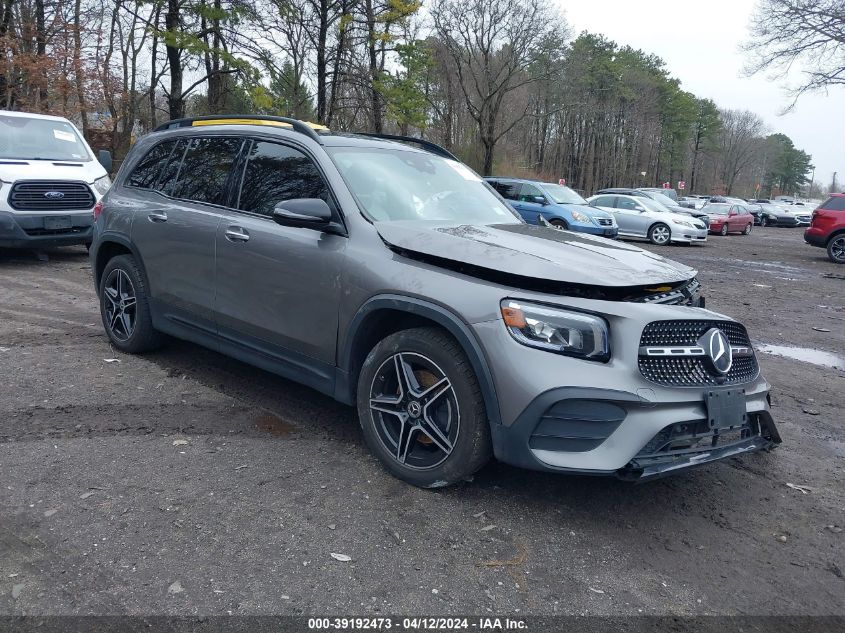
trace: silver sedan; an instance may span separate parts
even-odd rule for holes
[[[614,194],[600,194],[587,199],[590,205],[612,213],[616,219],[619,229],[619,238],[646,239],[655,244],[706,242],[708,230],[705,224],[699,220],[687,215],[674,213],[656,201],[644,197]]]

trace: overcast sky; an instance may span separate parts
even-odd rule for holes
[[[791,102],[780,81],[774,81],[764,76],[743,77],[741,73],[746,60],[737,47],[748,37],[747,26],[756,0],[553,0],[564,9],[573,37],[585,30],[602,34],[620,44],[625,44],[662,57],[672,75],[680,80],[682,88],[698,96],[713,99],[720,108],[749,109],[761,116],[773,132],[781,132],[789,136],[797,147],[811,154],[816,167],[815,179],[829,185],[835,170],[841,191],[845,177],[845,87],[832,88],[827,95],[815,94],[802,96],[793,112],[782,116],[778,114]]]

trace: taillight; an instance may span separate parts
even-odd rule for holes
[[[102,211],[104,206],[102,201],[98,201],[95,205],[93,209],[93,217],[95,221],[98,219]]]

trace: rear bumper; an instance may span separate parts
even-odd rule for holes
[[[813,246],[825,248],[827,243],[827,235],[818,230],[811,227],[804,231],[804,238],[805,242]]]
[[[24,248],[34,249],[85,244],[92,241],[93,216],[90,210],[48,214],[25,214],[0,211],[0,248]]]

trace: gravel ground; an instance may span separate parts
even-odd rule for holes
[[[62,249],[41,262],[29,253],[0,253],[0,614],[480,614],[700,615],[709,614],[845,614],[845,488],[843,484],[845,371],[761,353],[760,362],[773,388],[774,413],[785,443],[773,453],[750,455],[638,486],[601,478],[546,475],[491,463],[470,484],[439,491],[416,490],[388,476],[367,452],[352,410],[308,389],[195,346],[174,341],[155,354],[135,358],[112,351],[101,328],[85,249]],[[803,246],[800,230],[765,228],[748,236],[712,237],[705,246],[657,248],[661,253],[699,268],[709,307],[742,320],[760,343],[793,345],[842,354],[845,349],[845,268],[828,263],[822,250]],[[349,555],[348,562],[333,559],[331,552]]]

